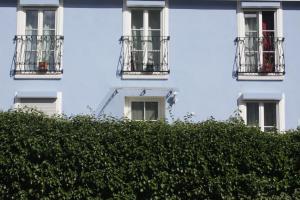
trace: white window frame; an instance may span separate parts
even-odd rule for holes
[[[38,16],[39,20],[38,21],[38,35],[42,35],[43,25],[43,16],[42,11],[47,10],[52,10],[56,11],[55,14],[55,34],[58,35],[63,36],[63,0],[60,0],[59,6],[21,6],[19,1],[18,3],[17,10],[17,31],[16,35],[25,35],[26,29],[26,11],[29,10],[37,10],[39,11]],[[15,80],[16,79],[60,79],[62,78],[62,74],[52,74],[54,75],[46,74],[18,74],[14,75]],[[61,68],[63,68],[63,63],[61,59]],[[18,53],[22,51],[17,49]]]
[[[254,12],[258,13],[259,17],[258,16],[259,22],[258,20],[259,26],[259,37],[262,37],[262,12],[265,11],[274,11],[274,25],[275,37],[283,38],[283,14],[282,3],[280,3],[280,7],[278,8],[263,8],[259,9],[255,8],[242,8],[241,6],[241,2],[238,2],[237,11],[237,17],[238,37],[240,38],[244,38],[245,36],[245,16],[244,14],[248,12]],[[257,74],[244,74],[240,75],[239,73],[238,78],[238,80],[284,80],[284,75],[270,76],[266,75],[262,76],[260,76]],[[262,60],[262,47],[258,47],[259,54],[260,56],[260,60]],[[243,52],[240,59],[242,63],[245,63],[245,59],[244,54]],[[278,50],[275,49],[275,61],[276,63],[278,52]],[[240,49],[243,49],[242,45],[244,45],[242,43],[238,43]]]
[[[132,102],[157,102],[158,104],[158,120],[162,120],[165,119],[165,98],[163,97],[154,97],[146,96],[148,97],[142,96],[144,97],[129,96],[131,97],[125,97],[125,103],[124,112],[124,116],[129,119],[133,119],[131,117],[132,115],[131,110],[131,106]],[[152,121],[157,121],[155,120],[154,120]]]
[[[259,126],[262,132],[263,131],[264,131],[264,107],[264,103],[276,103],[276,129],[281,132],[284,132],[285,130],[285,98],[283,94],[281,100],[239,100],[238,103],[238,108],[240,112],[240,114],[246,125],[247,125],[247,103],[258,103],[259,105]]]
[[[57,100],[55,100],[56,108],[56,114],[61,115],[62,113],[62,92],[57,92],[57,95],[55,99]],[[13,108],[15,109],[22,108],[21,98],[22,99],[24,97],[17,97],[17,95],[14,99],[14,103]],[[29,97],[31,98],[48,99],[53,98],[51,97],[43,97],[31,96],[33,97]],[[38,111],[38,108],[37,109]]]
[[[144,17],[143,23],[144,27],[148,28],[147,23],[148,25],[148,16],[147,12],[150,10],[161,10],[161,36],[169,36],[169,4],[169,0],[165,0],[165,6],[160,8],[154,7],[148,6],[150,7],[127,7],[127,0],[123,0],[123,36],[131,36],[131,10],[143,10],[143,19]],[[164,80],[168,79],[169,75],[170,74],[166,74],[154,73],[152,75],[146,74],[147,72],[143,73],[138,73],[122,74],[122,79],[162,79]],[[128,59],[128,56],[124,51],[123,57],[124,61]],[[170,51],[169,50],[167,43],[165,47],[161,47],[161,50],[166,49],[166,51]],[[126,69],[130,67],[128,66],[121,66]],[[144,33],[148,33],[147,30],[144,29]],[[169,59],[167,56],[167,63],[169,63]],[[126,49],[127,47],[125,46],[122,48]]]

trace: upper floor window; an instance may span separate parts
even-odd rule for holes
[[[142,78],[145,74],[147,79],[152,76],[154,78],[162,78],[159,76],[165,76],[169,73],[168,62],[168,42],[169,38],[167,32],[166,8],[128,8],[127,14],[124,14],[125,25],[122,39],[123,45],[123,61],[122,72],[123,78],[133,78],[135,77]]]
[[[282,17],[280,9],[268,9],[264,10],[244,9],[239,15],[239,35],[236,41],[237,43],[237,67],[238,79],[248,79],[252,77],[255,79],[277,79],[281,80],[285,72],[285,68],[283,48],[283,43],[281,19]]]
[[[57,8],[46,8],[42,7],[30,8],[26,7],[19,11],[18,12],[18,32],[15,38],[16,45],[15,62],[15,67],[13,70],[15,77],[19,78],[23,77],[27,78],[30,76],[45,77],[45,75],[61,75],[62,71],[61,64],[63,35],[61,33],[59,19],[61,19]]]

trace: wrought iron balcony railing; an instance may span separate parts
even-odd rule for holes
[[[63,73],[62,66],[62,58],[63,36],[57,35],[17,35],[14,39],[15,45],[16,43],[14,61],[15,65],[13,71],[12,69],[14,75],[21,74],[39,74],[54,75]]]
[[[280,37],[275,37],[270,34],[267,34],[263,37],[237,37],[235,41],[237,46],[236,55],[236,69],[237,75],[255,75],[259,76],[264,75],[276,76],[285,74],[285,63],[283,47],[284,38]]]
[[[170,37],[168,36],[122,36],[120,40],[122,43],[122,74],[146,74],[144,75],[153,74],[169,74],[170,71],[168,65],[168,44]]]

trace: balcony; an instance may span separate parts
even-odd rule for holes
[[[285,73],[285,63],[283,47],[284,38],[280,37],[276,37],[267,34],[263,37],[240,37],[236,38],[235,42],[237,47],[236,54],[236,74],[239,80],[252,78],[256,79],[267,80],[282,80]]]
[[[122,47],[122,68],[121,72],[123,78],[132,78],[139,77],[149,78],[151,77],[156,78],[160,78],[169,74],[170,72],[168,65],[168,48],[169,36],[125,36],[121,37]]]
[[[58,76],[63,74],[62,65],[62,58],[63,36],[55,35],[19,35],[14,38],[15,45],[14,68],[12,71],[12,75],[16,77],[23,77],[27,78],[31,76],[36,77],[53,77]]]

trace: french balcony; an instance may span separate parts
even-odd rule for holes
[[[123,77],[135,77],[144,76],[145,78],[152,77],[156,77],[168,75],[170,72],[168,64],[168,50],[169,36],[121,36],[122,48],[122,68],[121,72]]]
[[[15,44],[14,69],[12,69],[12,74],[16,77],[20,75],[26,77],[32,76],[32,75],[41,77],[45,76],[49,77],[53,76],[62,75],[63,71],[62,66],[62,56],[63,40],[64,40],[63,36],[57,35],[17,35],[14,39]]]
[[[284,38],[280,37],[275,37],[267,34],[262,37],[240,37],[236,38],[235,42],[237,46],[236,55],[236,72],[238,79],[248,78],[251,77],[263,79],[275,79],[279,77],[283,77],[285,73],[285,63],[283,47]]]

